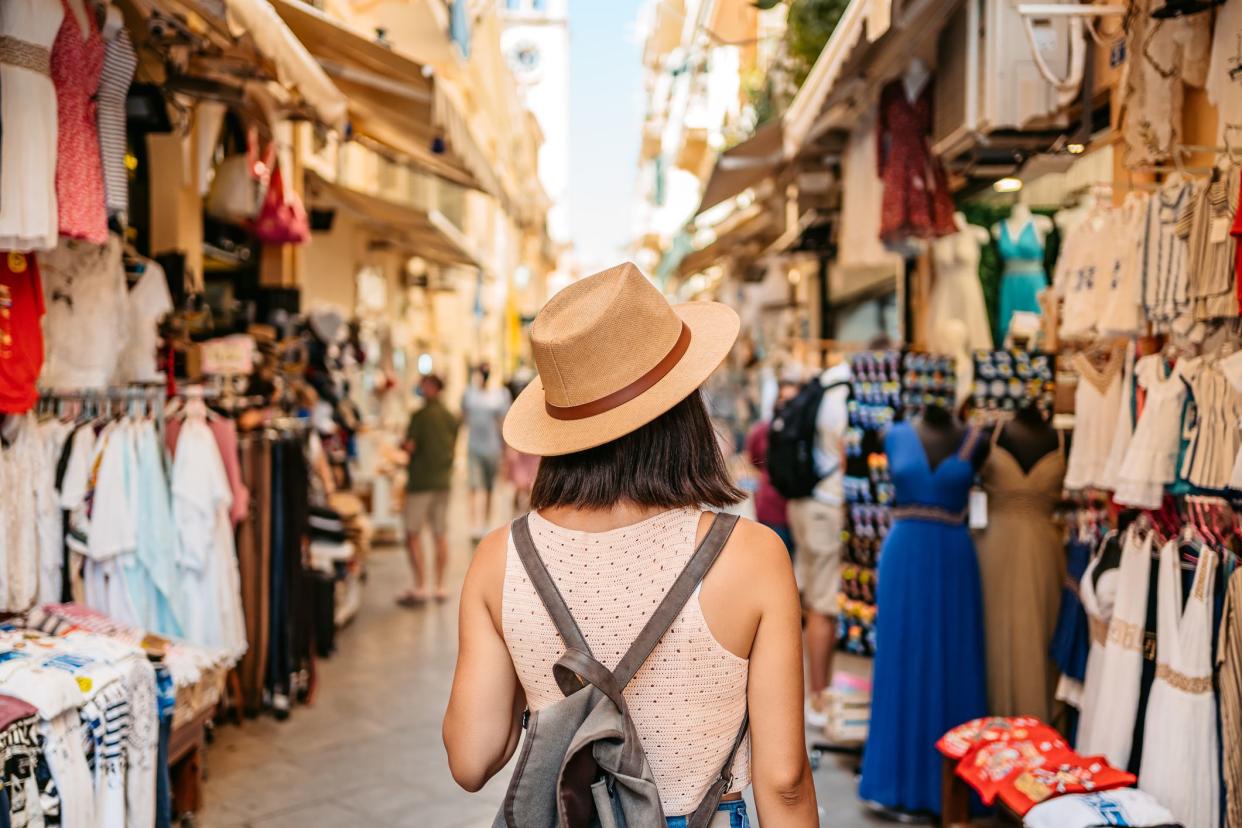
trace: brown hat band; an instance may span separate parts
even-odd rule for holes
[[[688,350],[691,342],[691,330],[683,321],[680,334],[673,347],[663,359],[639,378],[620,389],[594,401],[574,406],[557,406],[545,400],[545,408],[548,414],[555,419],[566,421],[583,419],[606,413],[636,398],[651,388],[671,372]]]

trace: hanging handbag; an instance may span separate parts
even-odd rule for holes
[[[310,229],[308,217],[298,194],[285,185],[281,168],[278,163],[272,172],[268,189],[255,224],[255,235],[264,244],[304,244],[310,240]]]
[[[245,152],[228,155],[215,170],[206,199],[205,209],[208,215],[221,221],[237,224],[244,224],[256,220],[263,205],[275,154],[275,142],[270,143],[265,152],[260,156],[260,141],[257,129],[252,127],[247,131]]]

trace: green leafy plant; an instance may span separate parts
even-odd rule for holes
[[[848,5],[848,0],[791,0],[788,15],[785,39],[794,82],[800,87],[838,24]]]

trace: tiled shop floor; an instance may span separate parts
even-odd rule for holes
[[[219,727],[207,756],[206,806],[196,823],[211,828],[301,826],[320,828],[376,826],[416,826],[420,828],[485,828],[490,825],[508,778],[505,771],[474,796],[459,790],[449,775],[440,736],[440,723],[450,685],[456,647],[456,602],[413,610],[396,607],[393,597],[408,584],[404,554],[395,546],[374,551],[364,606],[353,624],[338,635],[338,653],[318,663],[319,690],[312,706],[297,706],[288,720],[280,723],[269,716]],[[835,757],[826,757],[815,776],[824,826],[843,828],[875,824],[860,811],[852,768]],[[456,497],[451,582],[459,584],[468,562],[469,550],[462,497]]]

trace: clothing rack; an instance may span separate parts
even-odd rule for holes
[[[112,407],[117,403],[126,403],[131,406],[136,403],[143,403],[147,413],[154,419],[156,430],[162,442],[166,433],[166,409],[164,403],[166,396],[166,389],[163,382],[147,382],[91,389],[47,389],[39,392],[39,408],[49,403],[57,405],[65,401],[85,403],[85,411],[78,414],[86,413],[90,417],[113,416],[117,413]],[[64,412],[57,410],[57,416],[63,416]]]

